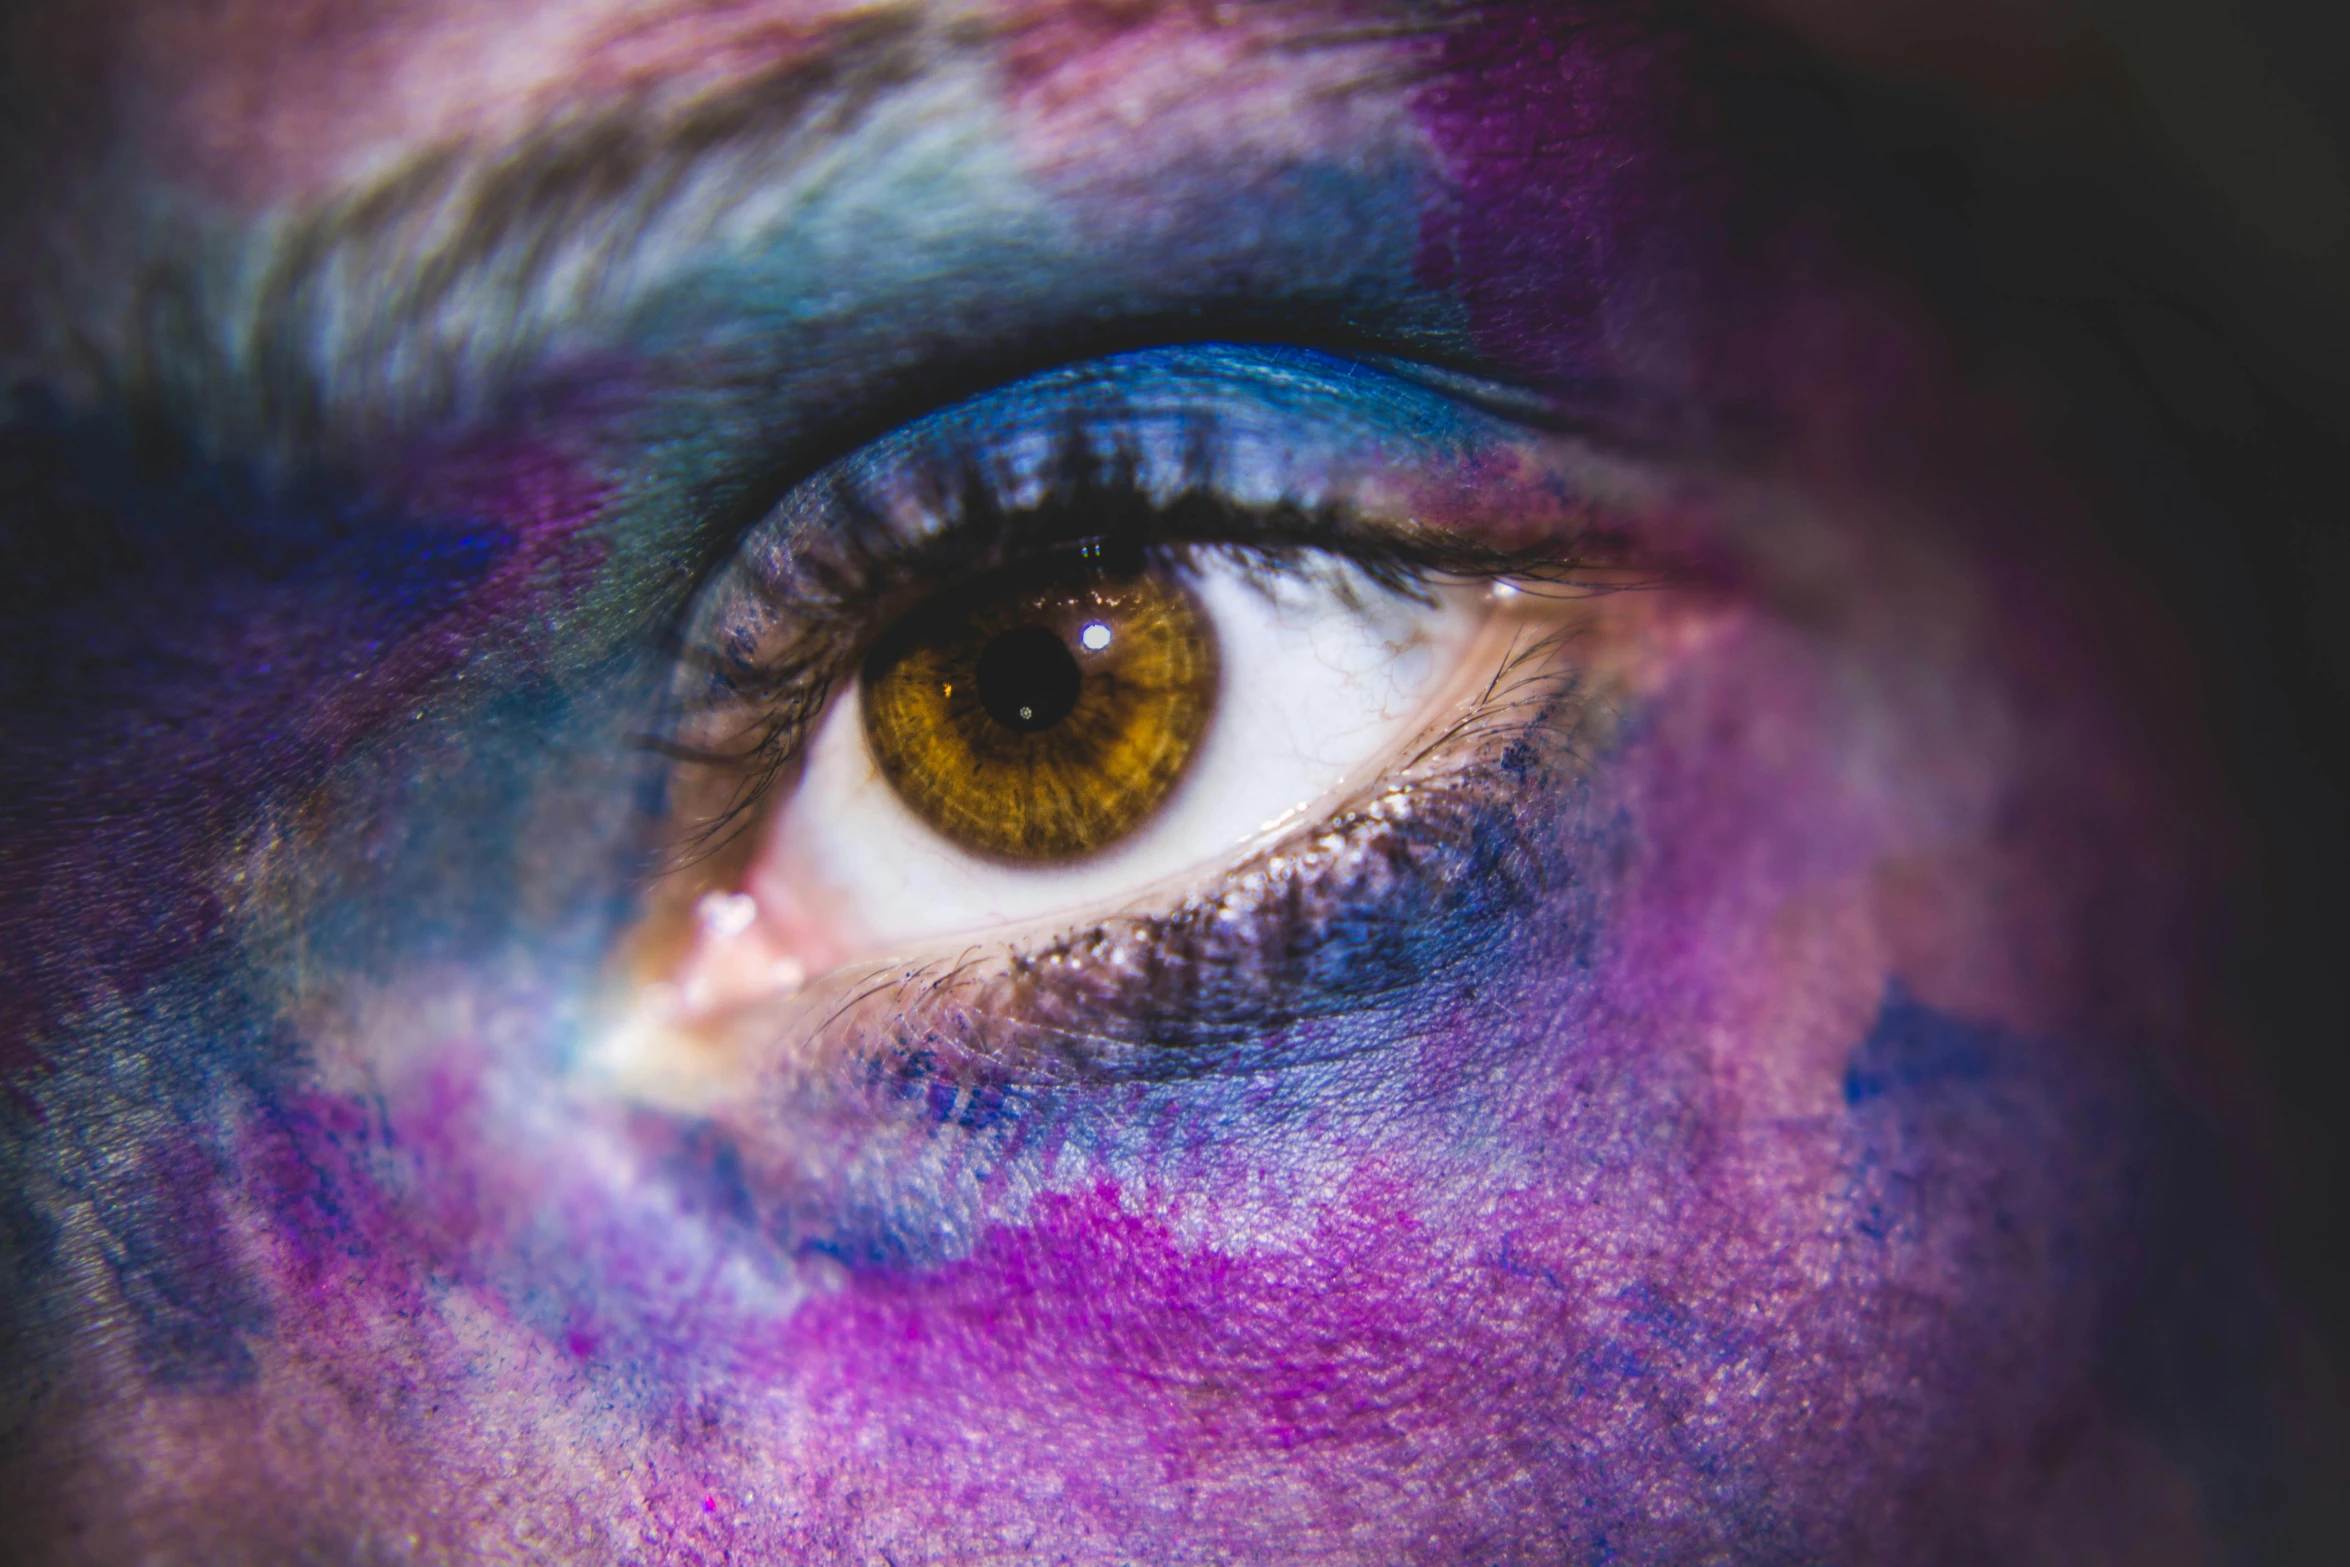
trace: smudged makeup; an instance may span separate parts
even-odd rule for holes
[[[2236,1156],[2180,1103],[2185,1068],[2241,1048],[2216,983],[2233,831],[2164,750],[2177,692],[2132,695],[2141,645],[2079,484],[1972,376],[1792,53],[1727,13],[1631,4],[805,7],[503,10],[478,24],[398,5],[363,39],[201,19],[181,55],[265,101],[158,87],[88,259],[45,298],[0,457],[14,573],[8,917],[7,1396],[0,1550],[78,1539],[97,1557],[875,1561],[1347,1561],[2004,1560],[2080,1518],[2149,1518],[2133,1541],[2218,1538],[2260,1493],[2195,1434],[2267,1431],[2253,1372],[2179,1391],[2145,1323],[2192,1296],[2213,1332],[2259,1319],[2260,1260],[2171,1196]],[[434,95],[353,89],[364,42],[442,71]],[[2184,1521],[2134,1507],[2179,1477],[2207,1510]]]

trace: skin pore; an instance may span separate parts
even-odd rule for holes
[[[2319,1358],[2296,1337],[2266,1260],[2253,1000],[2235,975],[2250,837],[2214,770],[2193,654],[2112,548],[2115,492],[2003,395],[1931,298],[1793,47],[1748,16],[1661,4],[435,3],[120,4],[28,11],[14,57],[58,62],[10,127],[5,523],[24,558],[9,617],[0,1555],[20,1561],[2218,1562],[2265,1548]],[[690,888],[734,886],[740,859],[651,876],[686,776],[649,744],[709,587],[773,515],[830,465],[968,398],[967,439],[993,440],[1060,367],[1101,361],[1294,464],[1369,465],[1414,529],[1619,571],[1636,591],[1564,593],[1542,675],[1398,809],[1390,868],[1298,894],[1320,923],[1211,944],[1160,886],[1038,926],[1062,955],[1151,940],[1192,964],[1149,993],[1105,979],[888,989],[707,1066],[668,1039],[608,1071],[615,964]]]

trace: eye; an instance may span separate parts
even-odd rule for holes
[[[1268,563],[1226,547],[1164,552],[1137,567],[1047,587],[993,591],[970,609],[917,607],[865,666],[856,700],[837,702],[813,738],[804,774],[760,844],[747,888],[772,918],[795,924],[830,957],[1107,910],[1235,860],[1377,774],[1403,744],[1439,719],[1443,695],[1459,696],[1466,657],[1497,606],[1484,584],[1386,588],[1344,561],[1307,553]]]
[[[1605,470],[1436,392],[1318,355],[1197,348],[1094,362],[1006,388],[896,432],[795,487],[703,592],[687,628],[667,798],[678,867],[658,887],[629,971],[646,996],[605,1056],[673,1059],[676,1035],[744,1020],[766,1049],[777,1005],[832,1020],[880,974],[1078,983],[1082,1033],[1112,1039],[1121,1007],[1156,1007],[1153,1037],[1168,1038],[1203,1017],[1277,1013],[1308,988],[1336,1004],[1358,980],[1298,979],[1344,929],[1424,927],[1432,900],[1506,885],[1507,867],[1453,863],[1505,841],[1538,787],[1524,730],[1568,731],[1599,695],[1601,600],[1558,590],[1604,573],[1589,552]],[[970,1016],[1041,1018],[1060,1003],[1033,994],[966,1009]],[[901,1030],[915,1001],[899,995],[885,1009]]]

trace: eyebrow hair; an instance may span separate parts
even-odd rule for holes
[[[93,395],[124,408],[137,426],[275,468],[484,409],[583,323],[609,324],[708,254],[779,232],[859,174],[855,153],[921,136],[956,93],[996,90],[985,48],[1021,22],[900,0],[830,21],[805,50],[716,92],[680,92],[660,82],[552,119],[495,148],[460,140],[428,148],[347,195],[233,234],[195,219],[165,217],[121,300],[87,314],[112,326],[80,335],[77,356]],[[1384,16],[1337,18],[1280,37],[1284,51],[1391,43],[1437,32],[1471,13],[1453,0],[1386,0]],[[1134,27],[1188,0],[1121,8],[1117,19]],[[1361,74],[1362,88],[1399,85],[1394,65]]]
[[[827,172],[823,155],[923,81],[936,82],[973,43],[968,27],[943,27],[915,3],[844,17],[808,48],[715,94],[666,94],[660,83],[551,119],[492,149],[461,140],[423,149],[391,171],[321,205],[231,236],[168,218],[131,286],[98,378],[134,417],[264,461],[471,412],[558,340],[568,323],[617,315],[694,253],[806,204]]]

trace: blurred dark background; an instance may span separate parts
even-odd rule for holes
[[[2028,365],[2056,420],[2116,476],[2131,534],[2117,543],[2144,570],[2204,672],[2208,744],[2260,831],[2265,923],[2247,932],[2239,958],[2281,1115],[2272,1135],[2283,1178],[2272,1211],[2288,1289],[2308,1302],[2340,1365],[2350,1364],[2350,1095],[2340,1061],[2350,1043],[2350,5],[2340,0],[1744,0],[1811,42],[1889,177],[1921,215],[1913,229],[1994,339]],[[2350,1476],[2331,1472],[2289,1559],[2349,1560]],[[2342,1469],[2346,1456],[2320,1447],[2320,1468]]]

